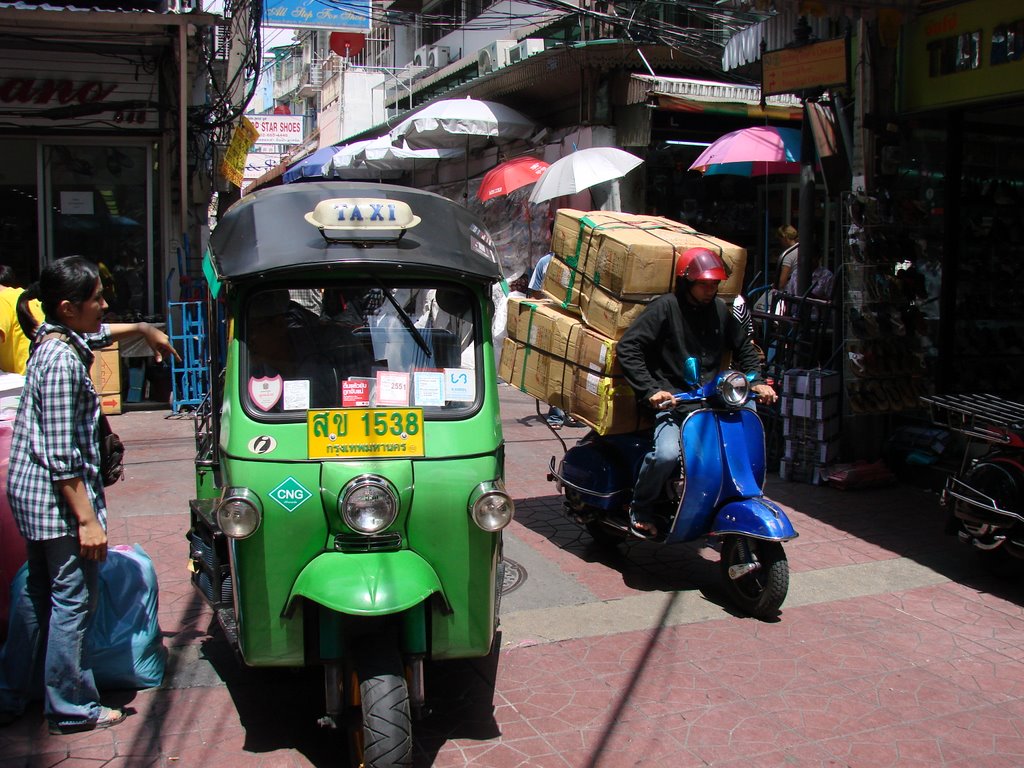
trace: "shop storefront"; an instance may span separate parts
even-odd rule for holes
[[[900,101],[903,142],[881,148],[878,167],[893,196],[885,215],[904,233],[899,242],[915,280],[916,299],[927,331],[924,352],[935,388],[941,392],[986,391],[1018,399],[1024,383],[1024,326],[1018,308],[1024,299],[1024,283],[1019,276],[1024,264],[1024,222],[1020,216],[1024,197],[1024,8],[997,0],[975,0],[916,18],[905,30],[901,56]]]
[[[11,267],[20,285],[34,281],[44,265],[62,256],[82,255],[98,263],[114,318],[163,316],[168,300],[178,300],[180,273],[191,270],[185,242],[202,243],[206,203],[192,193],[208,184],[195,185],[202,170],[195,152],[188,153],[189,128],[182,104],[202,95],[179,66],[201,26],[212,24],[213,15],[140,12],[105,12],[55,8],[51,10],[1,8],[0,13],[0,149],[0,262]],[[181,188],[189,190],[188,200],[182,201]]]

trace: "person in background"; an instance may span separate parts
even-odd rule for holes
[[[17,319],[17,303],[24,289],[16,286],[17,281],[12,269],[5,265],[0,265],[0,371],[11,373],[24,374],[29,354],[30,343]],[[38,324],[43,321],[43,312],[39,301],[35,300],[29,302],[29,309]]]
[[[174,352],[165,333],[146,323],[104,325],[102,318],[107,307],[97,265],[81,256],[62,257],[42,270],[39,282],[24,289],[17,308],[26,337],[33,339],[13,434],[7,493],[18,529],[27,542],[28,574],[11,621],[11,632],[0,656],[0,723],[9,723],[24,712],[38,667],[42,665],[45,690],[44,711],[51,733],[61,734],[109,727],[124,721],[127,712],[101,705],[93,673],[83,662],[84,637],[98,602],[98,565],[107,555],[106,506],[100,471],[100,402],[88,376],[94,349],[142,335],[153,351],[156,362]],[[46,319],[37,327],[28,310],[29,300],[40,298]]]
[[[768,404],[778,400],[775,391],[764,382],[761,359],[754,346],[747,326],[717,295],[720,282],[728,277],[721,256],[709,249],[697,247],[684,251],[677,260],[675,290],[653,300],[631,324],[615,348],[626,379],[634,391],[640,406],[652,412],[655,418],[654,447],[645,457],[636,483],[630,513],[631,532],[641,538],[656,538],[659,532],[652,510],[668,479],[680,462],[680,427],[688,412],[700,404],[681,404],[673,394],[691,389],[697,383],[686,380],[685,362],[690,356],[698,359],[702,384],[719,372],[725,351],[732,351],[734,368],[754,375],[751,386],[758,402]]]
[[[542,288],[546,271],[553,257],[553,252],[549,252],[538,260],[528,284],[529,297],[538,298],[544,297]],[[554,405],[550,405],[545,420],[549,428],[553,430],[560,430],[563,426],[578,427],[582,426],[581,424],[567,415],[564,410]]]
[[[783,249],[778,262],[778,275],[774,287],[781,291],[787,291],[787,286],[790,281],[791,276],[795,274],[799,257],[798,234],[797,230],[791,225],[782,225],[776,231],[776,235]]]

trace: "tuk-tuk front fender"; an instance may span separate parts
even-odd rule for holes
[[[304,597],[337,612],[363,616],[385,615],[401,612],[421,603],[436,592],[444,598],[442,586],[434,568],[417,553],[407,550],[385,553],[325,553],[316,557],[300,572],[293,585],[285,607],[285,615],[289,615],[297,598]]]

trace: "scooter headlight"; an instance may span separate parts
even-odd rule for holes
[[[482,530],[493,533],[501,530],[511,522],[514,514],[514,504],[501,482],[496,480],[482,483],[475,488],[469,499],[469,506],[471,515],[474,521]]]
[[[396,519],[398,512],[398,499],[396,493],[387,481],[378,476],[364,475],[355,479],[348,484],[339,499],[339,510],[344,522],[355,531],[365,534],[375,534],[389,527]]]
[[[718,393],[725,405],[731,408],[739,408],[746,403],[750,395],[750,383],[742,373],[735,371],[728,371],[721,379],[718,386]]]
[[[217,523],[223,533],[229,538],[242,539],[249,537],[257,530],[261,522],[263,512],[261,503],[257,495],[247,488],[241,487],[227,487],[217,508]]]

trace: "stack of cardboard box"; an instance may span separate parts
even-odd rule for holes
[[[839,374],[834,371],[818,369],[789,369],[784,373],[781,411],[783,415],[784,455],[780,461],[779,476],[787,480],[819,484],[824,480],[825,468],[839,456]]]
[[[508,336],[503,345],[499,375],[506,381],[540,400],[562,408],[603,435],[634,430],[644,425],[615,356],[615,344],[650,300],[673,289],[676,257],[690,247],[705,246],[721,254],[731,275],[720,287],[720,294],[729,300],[737,294],[742,283],[746,250],[664,218],[602,211],[586,212],[563,208],[557,212],[552,235],[553,256],[543,283],[544,299],[511,300],[508,311]]]

